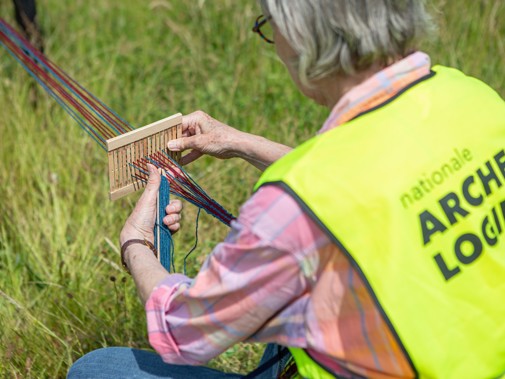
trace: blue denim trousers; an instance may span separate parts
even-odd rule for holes
[[[110,347],[96,350],[84,355],[73,364],[68,373],[67,379],[138,379],[170,378],[175,379],[191,379],[244,378],[244,375],[227,373],[201,366],[177,365],[167,364],[162,361],[159,355],[152,352],[124,347]],[[285,357],[254,377],[260,379],[272,379],[277,377],[289,357],[289,353]],[[266,362],[275,360],[283,347],[273,344],[268,344],[260,363],[260,366]]]

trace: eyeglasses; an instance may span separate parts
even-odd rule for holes
[[[273,37],[271,38],[266,37],[268,36],[273,36],[273,33],[272,28],[270,23],[267,22],[272,18],[270,16],[266,17],[264,15],[260,15],[256,20],[254,26],[252,30],[254,33],[258,33],[260,37],[268,43],[273,44],[274,44]],[[260,29],[263,28],[263,30]]]

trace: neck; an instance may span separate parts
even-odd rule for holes
[[[324,106],[328,107],[331,110],[345,94],[371,77],[383,69],[383,66],[375,65],[368,69],[352,75],[345,75],[337,74],[316,82],[315,86],[318,90],[319,94],[317,102]]]

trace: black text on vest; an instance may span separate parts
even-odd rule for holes
[[[502,242],[500,237],[505,229],[505,196],[491,202],[486,200],[493,194],[503,190],[505,182],[505,151],[501,150],[488,160],[475,172],[464,179],[457,190],[449,192],[438,200],[436,207],[437,212],[426,209],[419,214],[419,220],[423,246],[429,246],[431,242],[438,238],[445,238],[444,234],[464,219],[471,217],[473,212],[477,209],[481,210],[480,214],[486,215],[468,223],[468,230],[459,233],[454,240],[450,251],[437,251],[433,257],[436,265],[447,282],[462,272],[461,267],[474,263],[480,257],[487,247],[493,247]],[[451,254],[457,259],[451,259],[452,264],[448,263],[447,254]]]

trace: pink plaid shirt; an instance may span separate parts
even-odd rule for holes
[[[350,377],[354,374],[377,378],[409,378],[414,376],[405,358],[360,278],[343,254],[302,210],[296,201],[277,186],[263,186],[243,206],[225,241],[217,245],[194,280],[179,274],[168,275],[152,292],[146,304],[149,341],[166,363],[201,365],[238,342],[274,342],[282,345],[304,348],[321,363],[343,377]],[[429,74],[431,61],[425,53],[417,52],[381,71],[347,93],[336,105],[320,131],[323,133],[388,100],[409,84]]]

